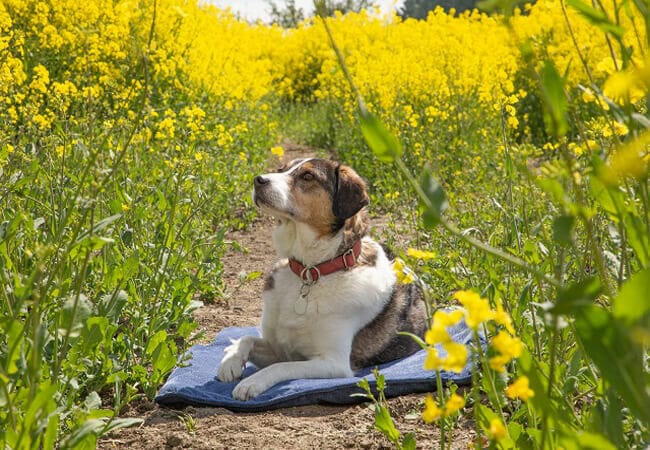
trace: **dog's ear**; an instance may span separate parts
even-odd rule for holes
[[[336,217],[343,220],[353,216],[369,203],[369,198],[366,191],[365,184],[359,175],[350,168],[339,164],[336,168],[336,188],[333,199],[333,212]]]

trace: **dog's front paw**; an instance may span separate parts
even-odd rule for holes
[[[240,378],[243,372],[245,361],[237,352],[233,353],[227,353],[222,360],[218,369],[217,378],[223,382],[232,382]]]
[[[267,390],[267,386],[254,378],[256,377],[252,376],[241,381],[234,389],[232,394],[234,399],[245,401],[249,400],[259,395]]]

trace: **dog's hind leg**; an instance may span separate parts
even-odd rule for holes
[[[254,343],[248,359],[256,366],[261,369],[282,360],[280,359],[271,345],[266,339],[257,339]]]

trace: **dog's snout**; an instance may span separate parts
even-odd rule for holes
[[[268,184],[270,181],[271,180],[262,176],[257,176],[254,178],[254,182],[255,186],[262,186]]]

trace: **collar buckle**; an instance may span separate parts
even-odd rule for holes
[[[341,255],[344,267],[346,271],[353,267],[356,263],[356,257],[354,253],[354,250],[355,249],[351,248]]]

